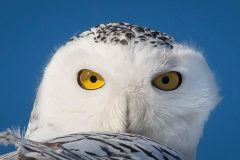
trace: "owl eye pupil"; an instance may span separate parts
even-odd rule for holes
[[[162,81],[163,85],[164,84],[170,83],[168,82],[170,81],[168,76],[164,76],[161,81]]]
[[[97,77],[95,76],[91,76],[90,79],[91,82],[94,83],[97,81]]]

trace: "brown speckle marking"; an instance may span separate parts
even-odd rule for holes
[[[165,33],[154,30],[149,28],[143,27],[138,26],[120,22],[121,23],[113,23],[97,25],[97,26],[92,28],[88,31],[83,34],[78,35],[70,39],[71,41],[76,40],[78,40],[78,38],[83,38],[87,36],[89,36],[93,37],[94,42],[99,43],[105,43],[107,44],[112,43],[119,44],[124,46],[132,44],[145,44],[143,45],[149,44],[153,46],[154,47],[159,47],[163,48],[164,47],[172,49],[175,42],[174,38],[170,36]],[[132,41],[134,43],[129,43]]]

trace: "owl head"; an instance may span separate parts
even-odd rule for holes
[[[26,137],[32,140],[41,141],[70,133],[83,132],[129,132],[146,136],[158,141],[180,152],[189,159],[194,159],[196,148],[202,133],[204,124],[208,117],[211,110],[215,107],[219,100],[218,89],[213,74],[201,53],[193,48],[175,41],[172,37],[164,33],[147,28],[125,23],[110,23],[97,26],[70,39],[71,40],[58,49],[47,66],[45,70],[43,78],[38,90],[37,95],[31,117],[27,130]]]

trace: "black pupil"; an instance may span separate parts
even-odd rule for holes
[[[170,79],[169,81],[169,77],[165,76],[164,76],[161,81],[162,81],[163,84],[165,84],[169,83]]]
[[[97,77],[95,76],[91,76],[90,79],[91,82],[94,83],[97,81]]]

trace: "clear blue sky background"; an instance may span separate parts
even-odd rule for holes
[[[100,23],[113,22],[121,21],[150,27],[171,34],[179,41],[187,41],[203,51],[207,59],[210,66],[216,74],[216,78],[221,89],[222,101],[211,115],[209,120],[206,125],[204,133],[198,148],[197,157],[199,160],[222,159],[238,159],[240,151],[240,98],[239,93],[240,87],[240,54],[239,50],[240,44],[239,40],[240,32],[240,1],[236,0],[218,0],[214,1],[206,0],[191,1],[167,0],[111,0],[106,1],[90,0],[44,0],[38,1],[16,0],[0,1],[0,131],[13,126],[20,126],[22,129],[27,124],[34,100],[35,96],[36,90],[40,82],[44,67],[50,58],[54,50],[70,38],[74,33],[85,30]],[[8,148],[0,147],[0,154],[8,151],[13,148]]]

